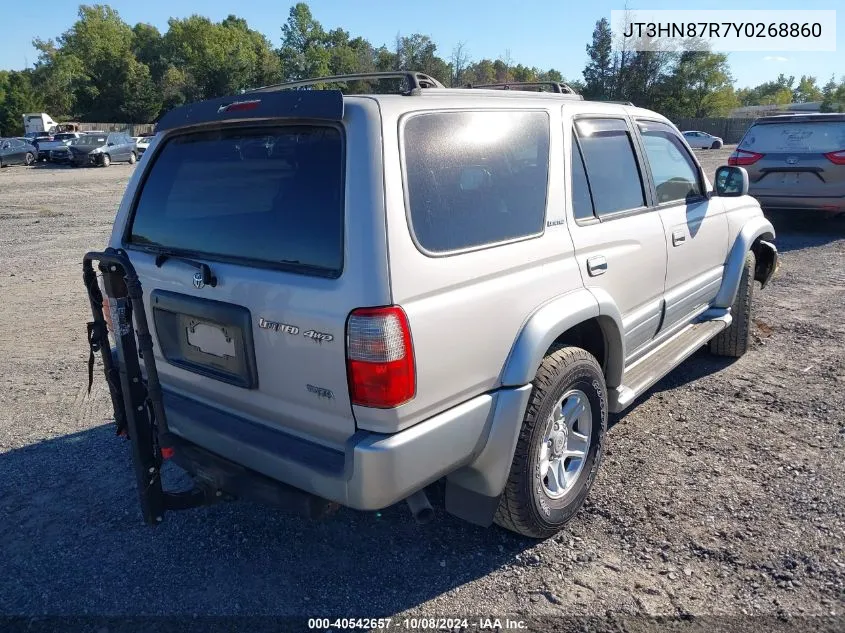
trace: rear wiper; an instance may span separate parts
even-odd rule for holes
[[[176,259],[198,269],[202,276],[202,283],[215,288],[217,284],[217,277],[212,275],[210,267],[204,263],[181,256],[165,253],[161,253],[156,256],[155,265],[160,268],[168,259]]]

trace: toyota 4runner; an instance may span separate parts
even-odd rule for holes
[[[448,89],[419,72],[318,79],[271,87],[179,107],[161,118],[147,157],[131,177],[106,252],[86,254],[83,270],[94,318],[89,325],[89,345],[101,353],[119,431],[129,435],[144,520],[159,522],[166,511],[237,496],[301,505],[313,515],[333,503],[373,511],[406,500],[418,519],[432,516],[423,488],[445,478],[445,510],[480,525],[497,524],[531,537],[548,537],[574,515],[586,498],[601,462],[608,414],[622,410],[704,344],[717,354],[739,358],[748,347],[754,280],[765,286],[777,266],[774,231],[751,196],[744,168],[719,167],[714,189],[682,136],[664,116],[632,106],[585,101],[556,83],[548,93],[512,86]],[[163,491],[159,470],[170,458],[193,475],[198,485],[189,491]],[[386,80],[404,83],[398,94],[345,94],[322,85]]]

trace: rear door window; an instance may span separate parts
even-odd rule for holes
[[[435,253],[453,252],[541,234],[544,230],[549,164],[549,118],[547,112],[527,111],[461,111],[413,115],[404,125],[403,148],[410,222],[418,244],[424,251]]]
[[[763,153],[782,152],[794,152],[827,153],[845,149],[845,121],[819,121],[793,122],[759,124],[753,125],[748,131],[738,146],[739,149]]]
[[[157,155],[139,195],[128,234],[129,244],[150,249],[281,268],[306,274],[335,277],[341,273],[343,261],[343,183],[344,163],[342,134],[337,128],[318,126],[280,126],[256,128],[232,128],[179,135],[168,140]]]
[[[580,146],[590,185],[595,211],[598,216],[639,208],[645,206],[645,197],[641,175],[634,151],[630,132],[625,120],[589,118],[576,121],[575,135]]]

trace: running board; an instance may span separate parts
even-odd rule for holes
[[[731,314],[723,314],[717,318],[693,323],[626,369],[623,378],[623,383],[620,387],[608,390],[609,411],[615,413],[620,412],[629,406],[638,397],[663,377],[680,364],[721,331],[731,324]]]

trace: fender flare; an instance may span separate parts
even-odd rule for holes
[[[558,337],[570,329],[590,319],[597,319],[605,339],[606,361],[604,369],[607,386],[613,388],[621,384],[625,356],[622,321],[618,308],[607,293],[598,289],[591,290],[581,288],[555,298],[537,309],[525,322],[508,356],[502,373],[501,382],[503,386],[521,386],[532,382],[547,351]]]
[[[774,239],[775,233],[773,225],[763,216],[757,216],[746,222],[737,236],[726,260],[722,283],[712,305],[715,308],[729,308],[734,302],[738,289],[744,266],[746,255],[759,237],[765,240]]]
[[[622,335],[621,314],[607,293],[581,288],[553,299],[536,310],[526,321],[511,350],[502,373],[503,388],[496,391],[494,405],[484,445],[471,463],[449,474],[447,480],[446,508],[450,513],[480,525],[488,525],[492,522],[500,494],[505,486],[527,406],[533,389],[532,382],[547,351],[558,337],[573,327],[590,319],[597,319],[605,339],[606,361],[604,369],[609,388],[621,385],[624,361],[624,340]]]

